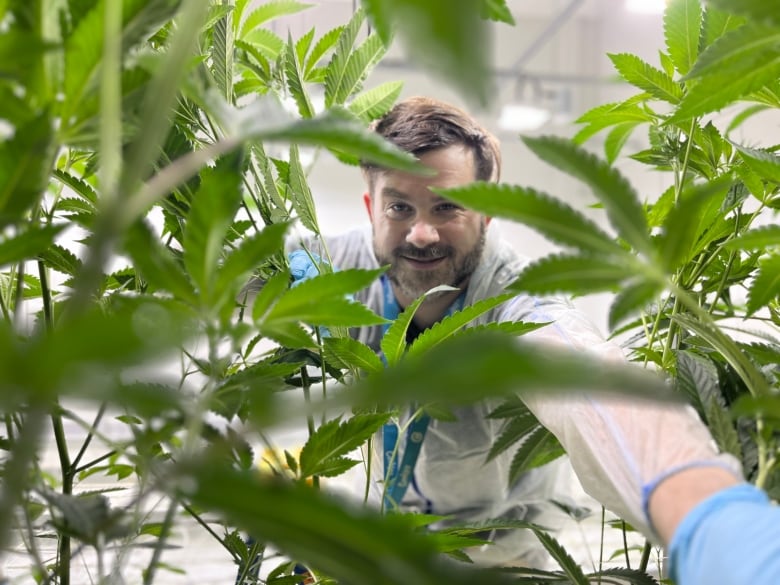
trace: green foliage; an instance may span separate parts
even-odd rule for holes
[[[106,557],[112,547],[136,546],[136,535],[154,536],[155,557],[164,558],[180,505],[209,531],[226,555],[246,567],[271,543],[287,557],[309,563],[325,581],[394,583],[517,583],[656,582],[642,571],[619,569],[585,575],[561,546],[538,527],[507,522],[440,531],[400,515],[384,518],[331,499],[316,490],[319,477],[337,475],[354,465],[348,454],[367,443],[388,417],[381,407],[422,403],[434,413],[489,396],[504,400],[490,415],[505,424],[488,457],[511,456],[511,478],[560,454],[560,447],[526,410],[517,392],[594,388],[618,393],[648,393],[691,402],[721,447],[739,457],[750,480],[770,488],[776,480],[780,402],[777,398],[780,279],[779,227],[770,218],[780,202],[780,164],[776,146],[728,139],[745,120],[780,108],[780,11],[775,0],[672,0],[665,15],[665,47],[656,66],[628,53],[609,56],[620,76],[639,92],[622,102],[596,107],[582,115],[574,141],[549,136],[523,139],[534,154],[588,186],[606,213],[616,238],[568,204],[530,187],[478,184],[442,193],[466,206],[526,224],[567,250],[531,264],[505,295],[477,303],[442,320],[407,347],[406,331],[421,300],[408,307],[388,329],[381,347],[388,366],[367,346],[344,334],[349,327],[384,325],[386,321],[350,297],[380,276],[382,270],[329,272],[291,288],[283,239],[294,220],[319,235],[317,212],[302,161],[303,149],[329,149],[347,162],[366,161],[420,173],[414,159],[366,131],[367,123],[385,113],[402,93],[400,81],[364,88],[372,69],[397,37],[412,59],[440,75],[470,101],[484,104],[490,94],[486,20],[513,23],[504,0],[466,2],[455,11],[447,0],[365,0],[347,24],[295,38],[274,33],[275,20],[307,9],[302,2],[188,2],[173,0],[72,0],[45,11],[43,3],[0,2],[0,104],[13,131],[0,138],[0,407],[4,422],[0,547],[21,529],[30,548],[31,575],[66,584],[70,574],[70,551],[87,544]],[[654,375],[515,340],[543,323],[479,323],[519,291],[584,293],[615,291],[609,325],[631,338],[631,359],[654,364],[675,380],[674,393]],[[461,559],[480,530],[533,529],[563,571],[519,570],[498,573],[438,563],[441,551]],[[631,135],[648,129],[649,147],[631,158],[672,176],[673,187],[661,194],[637,190],[615,167]],[[305,418],[311,434],[299,456],[290,451],[268,456],[290,472],[271,478],[254,470],[256,447],[272,447],[268,433]],[[170,507],[162,522],[148,522],[87,488],[96,476],[133,483],[138,503],[161,499]],[[35,462],[50,427],[60,456],[57,481]],[[345,386],[334,401],[347,415],[318,423],[318,391],[328,400],[335,381]],[[57,560],[39,567],[36,543],[42,535],[57,538]],[[127,427],[132,441],[113,440],[102,431],[108,415]],[[586,140],[605,131],[604,160],[583,148]],[[297,582],[286,559],[269,571],[280,582]],[[73,399],[95,411],[94,421],[82,420],[68,408]],[[159,558],[143,570],[147,583],[169,565]],[[79,429],[77,449],[65,439],[63,419]],[[708,116],[731,105],[740,110],[724,123]],[[180,371],[162,376],[155,368],[162,362],[180,365]],[[325,95],[326,111],[315,112],[311,95]],[[243,531],[261,540],[250,549],[240,539]],[[15,510],[28,510],[29,525],[17,524]],[[302,396],[305,408],[289,408],[289,396]],[[742,338],[757,323],[763,332]]]

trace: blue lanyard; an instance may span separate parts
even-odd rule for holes
[[[385,479],[386,483],[383,507],[384,511],[393,510],[399,506],[410,484],[413,485],[418,494],[426,500],[426,513],[432,513],[432,503],[420,493],[415,481],[414,470],[431,417],[423,413],[410,422],[406,434],[406,440],[400,464],[397,455],[397,451],[399,440],[399,427],[394,423],[386,423],[383,428],[383,458]],[[383,314],[386,319],[393,321],[399,316],[400,308],[386,276],[382,275],[381,280],[384,295]],[[446,314],[451,314],[463,308],[464,295],[460,294]],[[389,324],[383,327],[383,333],[388,329]]]

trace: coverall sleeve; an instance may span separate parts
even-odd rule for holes
[[[691,407],[687,406],[582,392],[569,395],[546,396],[541,393],[525,396],[524,401],[542,424],[550,430],[561,442],[585,491],[649,538],[659,543],[647,513],[647,501],[654,488],[664,479],[681,470],[699,466],[716,466],[726,468],[738,478],[742,477],[740,464],[733,456],[720,453],[708,430]],[[596,360],[625,360],[622,349],[614,343],[605,342],[597,330],[576,311],[572,310],[551,316],[553,323],[530,334],[538,342],[569,346],[574,350],[591,352]]]

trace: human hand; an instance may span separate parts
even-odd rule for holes
[[[288,254],[290,272],[293,279],[293,287],[304,281],[314,277],[320,274],[320,270],[319,265],[322,264],[322,260],[317,254],[311,254],[304,250],[295,250]]]

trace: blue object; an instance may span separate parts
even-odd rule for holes
[[[676,530],[669,547],[670,555],[671,575],[677,585],[777,585],[780,581],[780,508],[772,504],[764,492],[750,484],[742,484],[717,493],[700,503],[687,514]]]
[[[408,424],[403,452],[399,465],[398,457],[399,441],[399,429],[395,423],[388,423],[383,426],[383,452],[384,475],[386,483],[383,501],[383,510],[390,511],[399,508],[410,484],[425,503],[425,514],[433,514],[433,503],[423,495],[416,482],[414,471],[431,418],[423,413]],[[389,321],[396,321],[401,311],[387,276],[382,274],[381,279],[384,299],[383,308],[383,317]],[[464,295],[460,294],[445,314],[450,315],[463,309]],[[389,329],[390,323],[383,325],[384,334]]]
[[[322,262],[321,258],[315,254],[310,254],[303,250],[295,250],[288,255],[289,266],[291,275],[294,281],[293,286],[320,274],[319,266]]]

